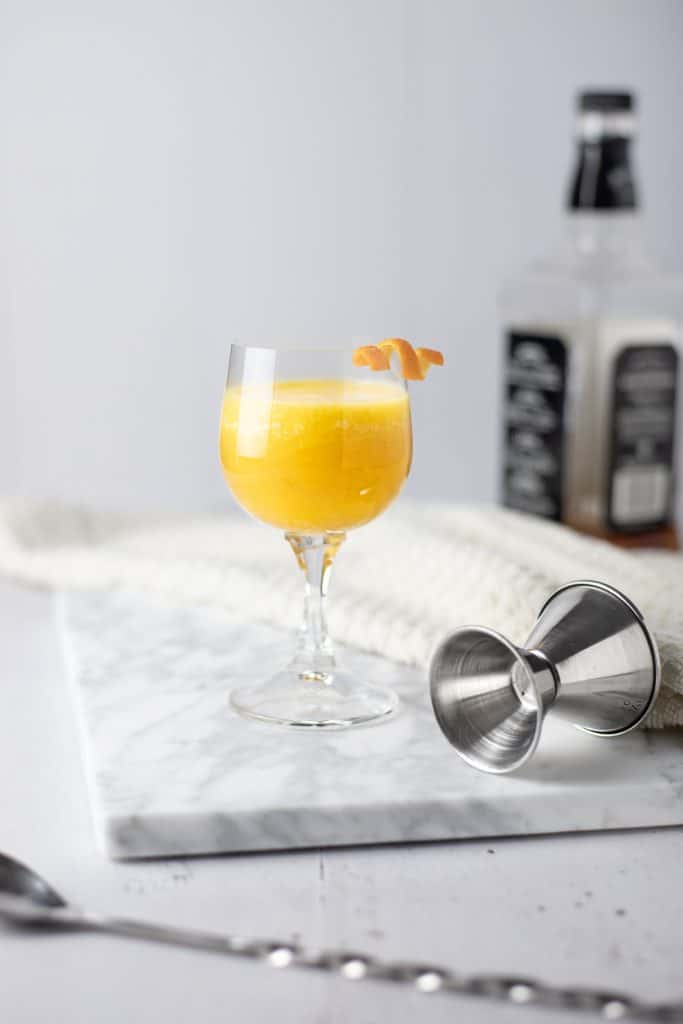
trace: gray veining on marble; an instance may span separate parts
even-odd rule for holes
[[[297,732],[246,721],[230,710],[227,697],[231,687],[264,677],[288,658],[290,639],[266,625],[228,621],[216,611],[179,609],[153,604],[141,596],[123,593],[75,593],[61,597],[61,618],[73,695],[79,715],[95,824],[103,847],[112,857],[127,858],[385,842],[428,840],[683,824],[683,734],[638,733],[603,741],[549,720],[534,760],[519,773],[503,777],[480,774],[461,762],[440,734],[429,706],[426,684],[418,672],[369,655],[353,652],[355,663],[370,679],[394,686],[403,701],[397,717],[379,725],[336,732]]]

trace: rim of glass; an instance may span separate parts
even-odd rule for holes
[[[351,336],[346,343],[341,342],[331,343],[298,343],[293,344],[281,343],[266,344],[261,342],[252,343],[240,341],[232,341],[228,344],[233,348],[290,353],[295,352],[325,352],[329,353],[340,352],[352,352],[357,348],[364,345],[378,344],[380,339],[373,335]]]

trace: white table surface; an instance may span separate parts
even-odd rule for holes
[[[296,939],[312,947],[353,947],[384,957],[441,962],[466,972],[488,971],[537,975],[550,982],[623,988],[649,1000],[683,998],[683,829],[445,843],[117,864],[106,860],[95,848],[73,715],[68,699],[50,595],[0,585],[0,848],[32,864],[65,894],[94,909],[247,935]],[[387,985],[348,982],[305,972],[281,971],[217,956],[86,934],[20,934],[0,928],[0,1020],[8,1024],[68,1022],[72,1024],[277,1021],[281,1024],[357,1024],[467,1022],[575,1021],[592,1019],[441,995],[424,996]]]

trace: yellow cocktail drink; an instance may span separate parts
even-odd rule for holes
[[[226,389],[221,416],[220,455],[224,474],[236,500],[258,519],[285,530],[308,534],[347,530],[373,520],[396,497],[408,473],[411,457],[411,426],[407,392],[397,382],[347,379],[324,379],[278,380],[268,384],[231,386]]]

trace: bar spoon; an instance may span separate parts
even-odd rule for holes
[[[250,958],[278,968],[291,967],[312,968],[332,973],[352,981],[367,980],[399,983],[425,994],[436,993],[471,996],[514,1004],[534,1005],[548,1010],[569,1009],[607,1020],[670,1021],[683,1019],[683,1002],[657,1006],[641,1002],[629,995],[586,988],[565,988],[546,985],[536,980],[508,975],[465,975],[438,965],[410,962],[383,962],[363,953],[346,950],[332,950],[310,953],[287,941],[249,940],[145,923],[117,917],[104,916],[81,910],[68,902],[38,874],[21,862],[0,853],[0,918],[17,926],[91,930]]]

